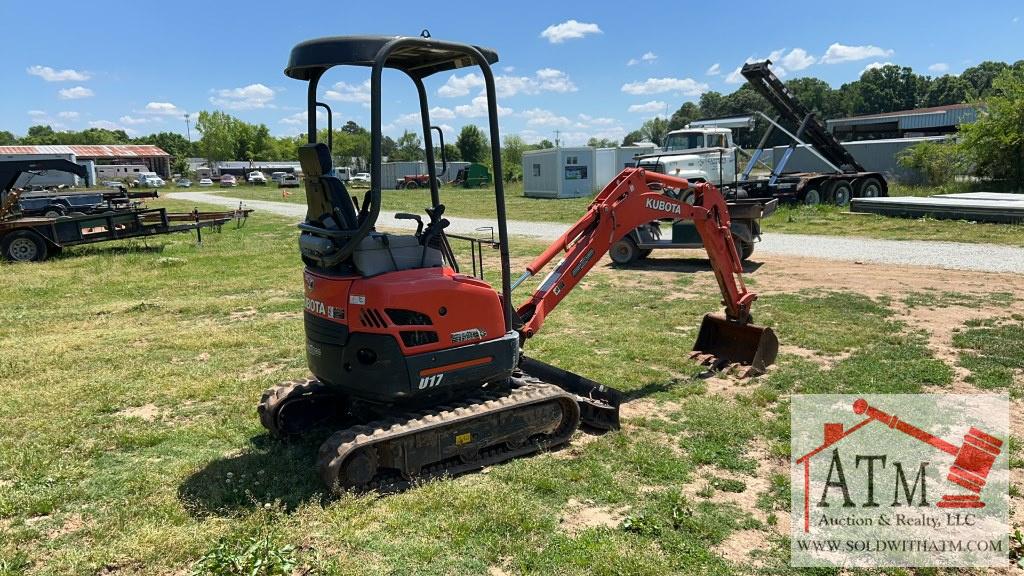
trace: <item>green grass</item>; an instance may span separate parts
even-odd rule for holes
[[[781,206],[774,214],[763,220],[763,231],[767,234],[774,232],[821,235],[854,236],[903,240],[932,240],[1024,246],[1024,225],[997,224],[947,220],[890,218],[871,214],[855,214],[835,206]],[[523,197],[521,183],[515,183],[505,189],[508,219],[528,221],[575,222],[584,212],[592,198],[560,199],[540,199]],[[441,198],[449,214],[463,217],[494,218],[494,189],[466,189],[446,187],[442,189]],[[429,192],[424,189],[412,190],[383,190],[383,209],[421,214],[429,202]],[[276,187],[245,186],[232,189],[203,189],[238,198],[305,203],[304,189],[290,189],[290,196],[284,198]],[[925,195],[939,190],[914,188],[913,192]],[[361,197],[364,189],[353,189],[352,193]]]
[[[1016,314],[1002,321],[992,320],[973,320],[966,323],[964,328],[953,334],[953,344],[961,350],[959,357],[960,365],[971,371],[968,381],[983,389],[1008,389],[1016,396],[1021,396],[1024,391],[1017,387],[1013,387],[1015,372],[1019,382],[1024,382],[1024,316]]]
[[[743,480],[757,470],[748,446],[760,441],[776,456],[788,454],[788,395],[795,392],[910,391],[950,382],[950,372],[880,301],[849,293],[823,292],[768,295],[758,302],[758,319],[777,328],[782,340],[838,358],[829,369],[785,354],[774,372],[745,384],[735,397],[710,395],[696,365],[686,360],[702,314],[719,307],[717,293],[696,291],[691,276],[642,269],[614,270],[602,263],[548,319],[543,332],[527,344],[531,355],[608,384],[662,408],[658,414],[629,418],[623,431],[579,438],[569,448],[495,466],[484,473],[431,482],[397,495],[326,497],[313,467],[319,436],[282,444],[267,437],[257,421],[254,407],[264,387],[304,375],[301,269],[291,220],[256,213],[243,228],[205,234],[203,247],[186,234],[70,249],[46,264],[0,265],[0,383],[0,574],[117,574],[240,573],[260,562],[317,574],[486,574],[492,566],[517,574],[730,574],[743,568],[728,562],[713,548],[737,530],[762,528],[748,510],[682,494],[683,484],[706,481],[703,465],[731,471],[736,478],[712,484],[715,491],[749,491]],[[571,500],[624,511],[624,521],[570,531],[564,523]],[[777,477],[766,494],[752,494],[761,509],[785,514],[787,478]],[[768,570],[787,574],[785,540],[777,538],[763,554]],[[512,247],[516,259],[538,253],[540,244],[517,240]],[[187,210],[192,205],[163,200],[153,203]],[[496,275],[495,257],[489,253],[490,279]]]

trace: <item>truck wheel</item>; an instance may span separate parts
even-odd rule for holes
[[[42,261],[47,258],[47,245],[43,238],[31,230],[20,230],[7,234],[0,242],[0,251],[5,259],[17,262]]]
[[[745,241],[738,236],[734,235],[733,240],[737,254],[739,255],[741,261],[745,261],[753,254],[754,248],[754,244]]]
[[[859,182],[855,191],[855,196],[866,198],[877,197],[882,195],[882,187],[880,181],[876,178],[872,177],[868,177]]]
[[[410,181],[406,183],[405,188],[410,189],[416,189],[420,186],[419,185],[416,181]]]
[[[801,196],[801,202],[805,205],[813,206],[821,203],[821,195],[818,189],[814,188],[809,188],[804,190]]]
[[[44,213],[44,217],[54,219],[65,215],[66,211],[63,207],[58,205],[49,206]]]
[[[639,258],[639,250],[636,244],[631,238],[625,237],[613,244],[609,253],[613,262],[620,265],[627,265],[635,261]]]
[[[848,204],[852,195],[852,188],[849,182],[842,180],[836,180],[831,186],[830,194],[829,195],[833,203],[838,206],[844,206]]]

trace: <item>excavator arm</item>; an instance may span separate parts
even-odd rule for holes
[[[778,345],[772,330],[751,325],[750,308],[757,295],[747,290],[742,279],[742,265],[732,240],[728,210],[722,194],[710,183],[690,184],[687,180],[637,168],[626,168],[599,193],[583,217],[527,266],[526,270],[515,282],[513,287],[539,272],[560,253],[565,252],[564,257],[540,284],[528,301],[517,309],[522,325],[520,332],[525,339],[540,331],[546,317],[579,283],[615,242],[640,225],[659,219],[692,220],[702,239],[723,298],[725,317],[705,316],[694,353],[704,363],[723,365],[734,362],[749,364],[754,372],[761,372],[774,361]],[[682,191],[691,188],[695,191],[693,204],[688,204],[668,190]]]

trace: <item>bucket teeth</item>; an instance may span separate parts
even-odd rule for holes
[[[748,367],[743,377],[763,374],[769,366],[775,362],[778,350],[778,341],[772,329],[729,319],[721,315],[709,314],[704,316],[693,351],[689,357],[703,366],[708,366],[710,372],[717,372],[730,365],[736,365]]]

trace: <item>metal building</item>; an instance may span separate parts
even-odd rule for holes
[[[85,186],[86,182],[73,174],[61,171],[48,170],[35,173],[22,173],[14,184],[15,189],[31,186],[54,187],[62,186],[69,187]],[[0,160],[27,160],[62,159],[77,163],[86,167],[90,180],[94,183],[98,182],[93,160],[78,160],[73,152],[56,150],[47,153],[37,150],[33,153],[10,153],[6,150],[13,148],[27,148],[25,147],[8,147],[0,147]],[[62,147],[50,146],[30,147],[33,148],[47,148],[56,149]]]
[[[913,170],[899,166],[898,155],[911,146],[921,142],[941,142],[947,140],[945,136],[918,138],[901,138],[882,140],[870,140],[843,142],[842,144],[867,171],[883,173],[887,179],[907,183],[918,183],[923,176]],[[803,146],[797,146],[784,168],[786,172],[809,172],[813,171],[830,172],[831,168]],[[777,168],[777,160],[783,158],[786,145],[773,148],[773,169]]]
[[[397,189],[397,181],[406,176],[424,175],[428,173],[426,161],[397,161],[395,162],[384,162],[381,166],[381,189]],[[459,170],[468,166],[470,162],[449,161],[444,175],[440,176],[441,182],[449,182],[453,180]],[[441,172],[442,166],[439,159],[434,162],[437,173]]]
[[[919,137],[943,135],[957,132],[961,124],[974,122],[977,118],[977,108],[969,104],[950,105],[829,120],[826,121],[827,128],[839,141],[875,140],[912,137]]]
[[[75,162],[92,161],[97,165],[112,164],[144,164],[152,171],[164,178],[170,177],[170,155],[155,145],[37,145],[25,146],[17,145],[15,146],[0,146],[0,156],[9,155],[24,155],[31,158],[47,158],[57,154],[64,159],[69,154],[73,156]]]
[[[601,189],[626,167],[634,166],[636,156],[653,153],[657,146],[653,143],[639,143],[635,145],[612,148],[600,148],[596,150],[595,155],[596,166],[595,171],[595,189]]]
[[[523,180],[524,196],[542,198],[569,198],[587,196],[593,193],[597,185],[595,148],[586,147],[572,147],[570,148],[553,148],[526,152],[523,156]]]

